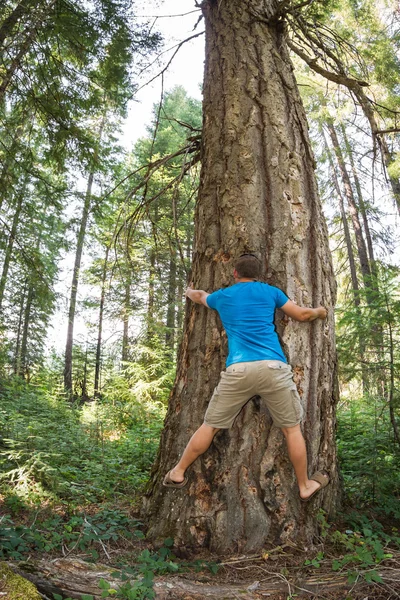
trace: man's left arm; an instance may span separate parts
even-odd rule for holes
[[[203,304],[204,306],[208,307],[207,301],[206,300],[207,298],[210,294],[202,290],[195,290],[190,287],[189,286],[186,290],[185,294],[188,298],[194,302],[199,304]]]

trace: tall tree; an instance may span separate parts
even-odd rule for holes
[[[88,220],[92,204],[92,190],[95,173],[98,168],[98,162],[99,154],[98,147],[100,144],[105,122],[105,117],[103,117],[99,126],[97,147],[94,153],[93,160],[90,166],[90,169],[79,228],[75,256],[68,315],[68,325],[65,355],[64,376],[64,386],[70,397],[72,393],[72,362],[73,336],[77,299],[78,288],[83,248],[85,239]]]
[[[201,181],[195,219],[196,227],[193,263],[193,281],[196,288],[210,291],[230,283],[234,259],[243,252],[256,252],[262,259],[264,280],[284,289],[292,299],[306,305],[324,304],[330,311],[328,326],[321,324],[301,325],[285,320],[278,314],[277,326],[306,410],[304,430],[308,445],[310,469],[327,469],[332,482],[318,503],[328,511],[333,510],[339,494],[335,442],[335,351],[332,312],[335,290],[326,230],[313,172],[314,162],[307,131],[307,124],[287,50],[284,30],[274,2],[210,1],[202,4],[206,28],[206,55],[204,89]],[[190,486],[184,492],[166,493],[162,485],[162,477],[176,461],[191,434],[200,424],[226,356],[226,341],[215,313],[197,306],[188,306],[175,383],[171,396],[160,447],[145,506],[149,520],[149,536],[155,540],[173,536],[176,546],[207,547],[223,552],[260,550],[269,541],[281,541],[291,538],[311,540],[317,527],[314,513],[302,507],[294,483],[294,477],[281,435],[256,399],[248,403],[231,430],[218,433],[214,447],[192,467]]]

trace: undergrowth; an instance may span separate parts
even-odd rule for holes
[[[104,400],[89,403],[83,406],[72,406],[62,397],[50,394],[44,389],[32,387],[14,379],[0,391],[1,406],[0,413],[0,492],[6,497],[10,509],[22,502],[33,504],[47,502],[56,503],[61,502],[69,505],[96,504],[128,497],[140,493],[156,454],[165,408],[159,403],[132,403],[123,409]]]
[[[393,436],[393,429],[389,419],[386,404],[382,399],[374,397],[363,398],[353,398],[340,404],[338,408],[338,425],[337,440],[340,470],[343,480],[346,499],[351,506],[361,511],[372,510],[374,514],[384,519],[391,518],[400,520],[400,448]]]

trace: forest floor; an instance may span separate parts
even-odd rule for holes
[[[295,544],[267,548],[260,554],[221,557],[207,553],[189,557],[186,549],[173,549],[173,540],[166,540],[162,548],[154,549],[146,539],[142,530],[146,528],[132,504],[99,510],[97,506],[85,507],[84,517],[69,516],[63,507],[48,507],[37,512],[23,511],[19,513],[14,531],[23,538],[25,530],[42,532],[48,543],[43,548],[30,546],[29,552],[8,562],[11,566],[36,584],[44,599],[51,600],[58,597],[82,598],[82,593],[95,600],[103,596],[140,600],[155,598],[160,600],[240,599],[249,600],[267,598],[274,600],[286,600],[298,598],[317,598],[321,600],[389,600],[400,597],[400,546],[396,534],[400,528],[400,524],[388,519],[386,523],[377,527],[377,522],[371,514],[368,518],[372,527],[366,526],[366,515],[360,514],[360,522],[365,524],[357,530],[346,529],[349,524],[337,522],[333,526],[322,519],[321,537],[317,539],[314,548],[308,551]],[[48,528],[53,523],[53,537],[62,536],[66,538],[52,548]]]

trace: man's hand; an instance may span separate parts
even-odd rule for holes
[[[206,299],[209,295],[209,294],[202,290],[194,290],[191,286],[187,288],[184,295],[194,302],[200,304],[207,306]]]
[[[315,317],[323,320],[326,319],[328,312],[326,308],[322,306],[318,307],[313,310],[317,311],[317,317]]]
[[[327,316],[327,309],[321,306],[316,308],[301,307],[294,303],[294,302],[290,300],[281,307],[281,309],[284,313],[295,320],[303,322],[308,322],[313,321],[317,319],[325,319]]]

